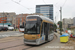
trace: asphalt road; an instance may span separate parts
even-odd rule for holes
[[[20,34],[24,34],[18,31],[3,31],[5,32],[0,32],[0,38],[2,38],[12,36]]]
[[[24,41],[23,40],[24,36],[18,36],[12,37],[8,37],[0,39],[0,50],[61,50],[64,46],[66,43],[60,43],[60,38],[59,37],[60,35],[56,33],[55,32],[56,36],[54,34],[54,39],[51,41],[37,46],[35,45],[24,45]],[[65,46],[65,48],[66,48],[66,47]]]

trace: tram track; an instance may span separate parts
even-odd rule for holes
[[[1,41],[5,40],[3,41],[7,40],[10,40],[11,38],[15,39],[13,38],[18,38],[23,37],[21,36],[19,37],[8,37],[1,39],[0,40]]]
[[[12,39],[0,40],[0,44],[3,43],[11,42],[16,40],[20,40],[24,38],[22,37],[16,37]]]
[[[3,42],[0,43],[0,44],[3,43],[14,42],[12,41],[18,40],[22,40],[20,39],[15,39],[13,40],[5,42],[7,41]]]
[[[0,49],[0,50],[4,50],[17,47],[21,46],[26,47],[24,46],[28,46],[27,48],[22,48],[22,50],[27,50],[38,46],[29,45],[29,46],[28,45],[24,45],[24,43],[22,44],[13,46]],[[54,34],[54,39],[51,41],[50,42],[39,45],[38,44],[39,48],[41,46],[48,45],[46,44],[51,43],[56,40],[57,36],[55,35]]]
[[[18,45],[10,47],[0,49],[0,50],[4,50],[10,48],[11,48],[15,47],[20,46],[25,44],[21,44],[19,45]]]

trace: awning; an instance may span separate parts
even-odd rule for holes
[[[4,25],[13,25],[10,23],[4,23]],[[3,23],[0,23],[0,25],[3,25]]]

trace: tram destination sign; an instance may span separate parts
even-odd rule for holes
[[[27,19],[27,21],[37,21],[37,19]]]

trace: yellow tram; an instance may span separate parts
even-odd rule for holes
[[[50,19],[46,17],[37,15],[29,15],[28,17],[27,15],[26,22],[24,32],[24,43],[27,44],[39,45],[45,42],[50,41],[54,38],[54,33],[53,26],[54,22]]]

